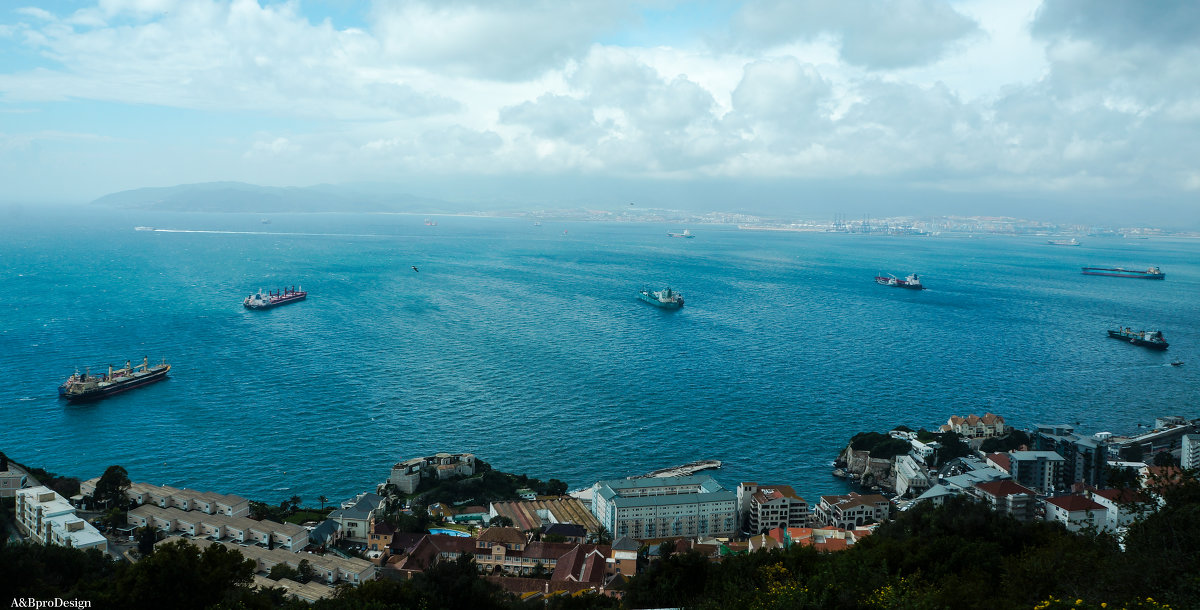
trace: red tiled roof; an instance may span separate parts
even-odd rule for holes
[[[506,544],[519,544],[524,546],[528,541],[524,533],[519,529],[512,527],[490,527],[482,531],[478,537],[478,541]]]
[[[1032,496],[1036,496],[1036,492],[1025,487],[1010,480],[1001,480],[975,484],[976,488],[994,497],[1003,497],[1020,494]]]
[[[986,456],[986,460],[990,461],[1006,472],[1011,472],[1011,456],[1007,453],[993,453]]]
[[[1101,496],[1110,501],[1118,504],[1141,503],[1149,502],[1149,498],[1138,491],[1131,488],[1121,488],[1097,489],[1089,487],[1088,491],[1097,496]]]
[[[1088,510],[1105,510],[1103,506],[1086,497],[1082,496],[1071,495],[1069,496],[1061,496],[1047,499],[1046,502],[1052,504],[1069,512],[1074,512]]]

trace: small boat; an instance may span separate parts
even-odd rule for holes
[[[426,218],[423,223],[427,226],[437,226],[437,222],[436,221],[431,219],[432,218]]]
[[[1082,244],[1076,238],[1072,238],[1068,240],[1048,240],[1048,244],[1052,245],[1065,246],[1078,246]]]
[[[684,304],[684,299],[681,294],[668,287],[660,291],[652,291],[648,288],[645,288],[638,293],[638,297],[643,301],[664,309],[680,309]]]
[[[686,229],[681,233],[677,233],[669,232],[668,235],[669,237],[688,238],[693,238],[696,236]]]
[[[1178,361],[1172,361],[1169,365],[1174,367],[1178,367],[1184,365],[1183,361],[1182,361],[1176,360]]]
[[[274,307],[305,300],[307,293],[298,287],[294,288],[290,287],[264,294],[264,290],[260,290],[244,299],[244,307],[248,309],[257,310],[269,309]]]
[[[261,224],[271,224],[271,220],[269,218],[265,218],[265,217],[261,219]]]
[[[1154,279],[1165,279],[1165,273],[1160,270],[1158,266],[1153,266],[1145,270],[1128,270],[1120,267],[1114,268],[1082,267],[1082,274],[1089,275],[1131,278]]]
[[[1111,329],[1107,331],[1110,338],[1126,341],[1132,344],[1158,350],[1166,350],[1169,344],[1165,340],[1161,331],[1155,330],[1135,331],[1127,327],[1114,330]]]
[[[910,274],[903,279],[900,279],[889,273],[886,276],[881,274],[876,276],[875,280],[877,284],[894,287],[898,287],[919,290],[925,289],[921,282],[919,276],[915,273]]]
[[[135,226],[135,231],[154,231],[155,229],[154,227],[148,226]]]

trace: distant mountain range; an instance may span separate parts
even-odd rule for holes
[[[397,192],[393,186],[368,184],[352,185],[319,185],[307,187],[269,187],[237,182],[212,182],[168,187],[154,187],[129,190],[106,195],[93,201],[94,205],[132,209],[201,212],[248,212],[252,213],[281,212],[408,212],[431,213],[452,211],[460,206],[444,201]]]

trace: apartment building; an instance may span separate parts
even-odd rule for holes
[[[744,530],[752,534],[774,528],[807,527],[809,519],[809,509],[806,501],[797,494],[791,486],[783,485],[761,485],[751,482],[739,483],[737,494],[739,509],[744,506],[745,510],[740,515]]]
[[[814,523],[845,529],[853,529],[858,526],[885,521],[891,517],[892,507],[891,501],[879,494],[862,495],[852,492],[847,495],[821,496],[820,503],[814,512]]]
[[[47,487],[38,486],[15,491],[15,515],[18,527],[28,537],[39,544],[63,546],[82,549],[95,548],[101,551],[107,551],[107,539],[90,524],[75,514],[75,509],[66,499]]]
[[[596,482],[592,490],[592,512],[604,527],[615,537],[627,536],[636,539],[649,539],[674,537],[731,536],[736,532],[738,514],[736,492],[724,488],[709,475],[692,476],[659,478],[619,479]]]

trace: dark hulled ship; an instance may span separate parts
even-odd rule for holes
[[[298,287],[294,288],[290,287],[274,291],[265,292],[261,289],[254,294],[250,295],[244,299],[244,307],[248,309],[258,310],[267,309],[299,301],[305,300],[307,293]]]
[[[1109,337],[1152,349],[1161,350],[1166,350],[1169,344],[1165,340],[1161,331],[1153,330],[1136,331],[1126,327],[1115,330],[1111,329],[1107,331]]]
[[[106,375],[91,375],[89,370],[81,374],[77,371],[59,387],[59,396],[73,402],[80,402],[96,400],[139,387],[164,379],[171,368],[164,360],[161,364],[152,366],[148,365],[148,358],[144,358],[142,365],[133,368],[128,360],[123,368],[114,370],[110,364]]]

